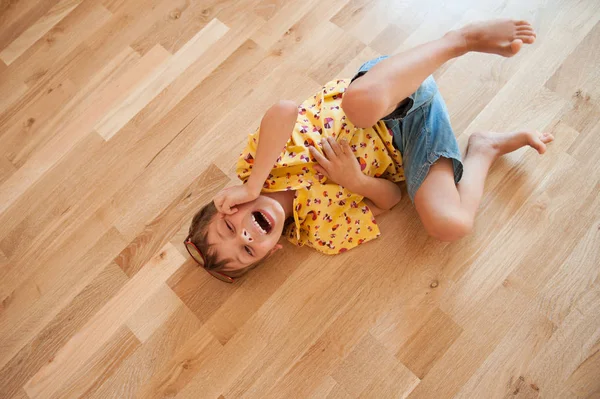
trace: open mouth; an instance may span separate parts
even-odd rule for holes
[[[260,232],[264,234],[267,234],[271,232],[272,228],[272,227],[271,223],[269,219],[263,212],[259,211],[254,211],[256,212],[252,212],[252,220],[255,225]]]

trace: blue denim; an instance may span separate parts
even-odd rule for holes
[[[392,132],[394,139],[394,146],[402,153],[404,171],[409,198],[413,201],[416,193],[429,173],[430,167],[441,157],[451,159],[453,163],[455,184],[459,182],[463,173],[463,167],[460,151],[450,123],[448,112],[444,101],[432,76],[429,76],[413,94],[409,96],[407,101],[390,114],[381,119]],[[362,65],[353,80],[363,75],[374,65],[388,56],[381,56]]]

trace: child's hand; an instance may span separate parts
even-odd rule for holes
[[[255,200],[260,194],[260,190],[253,190],[248,184],[244,184],[223,189],[217,194],[213,200],[216,208],[218,212],[224,213],[229,215],[235,213],[238,209],[234,206]]]
[[[353,191],[350,187],[358,183],[360,179],[363,175],[360,166],[347,141],[343,140],[338,144],[334,138],[330,137],[321,141],[324,155],[320,153],[317,149],[311,146],[309,150],[316,159],[319,165],[313,166],[317,172],[324,175],[331,180]]]

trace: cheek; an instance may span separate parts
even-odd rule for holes
[[[278,241],[277,239],[273,239],[273,237],[270,237],[269,239],[265,241],[260,243],[256,248],[257,255],[262,256],[260,257],[267,255],[270,250],[276,245]]]

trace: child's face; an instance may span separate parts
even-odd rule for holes
[[[280,203],[271,198],[261,195],[257,199],[251,202],[235,206],[239,210],[230,216],[219,212],[213,218],[207,229],[207,241],[219,255],[220,258],[227,258],[231,260],[223,271],[231,271],[244,268],[260,260],[281,247],[277,243],[282,233],[285,220],[285,213]]]

